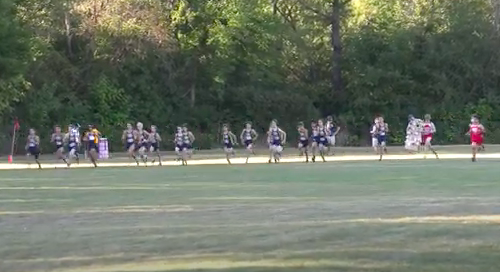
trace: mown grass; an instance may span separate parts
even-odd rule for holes
[[[428,271],[473,272],[498,271],[500,267],[500,186],[496,161],[484,161],[474,164],[466,160],[450,161],[425,161],[299,164],[85,169],[0,172],[0,271],[103,271],[107,272],[172,271],[223,271],[228,272],[273,271],[283,272],[296,271],[390,271],[407,272]]]

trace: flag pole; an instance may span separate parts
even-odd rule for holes
[[[18,122],[17,117],[14,122],[13,131],[12,141],[11,146],[11,151],[9,156],[8,157],[8,163],[12,163],[13,161],[14,145],[15,147],[16,132],[18,128]]]

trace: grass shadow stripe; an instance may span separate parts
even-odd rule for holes
[[[176,206],[124,206],[104,208],[93,208],[73,210],[45,211],[47,210],[21,211],[0,211],[0,215],[12,215],[35,214],[85,214],[108,213],[153,213],[176,212],[190,212],[195,210],[190,206],[180,206],[174,205]]]
[[[65,269],[53,270],[55,272],[113,272],[117,271],[124,272],[136,272],[138,271],[147,272],[201,270],[237,269],[246,268],[267,268],[271,269],[286,268],[294,269],[299,268],[315,268],[360,269],[369,271],[375,269],[382,269],[394,266],[392,262],[370,260],[366,259],[362,259],[354,261],[345,260],[325,259],[314,260],[308,259],[295,259],[291,260],[281,259],[240,260],[226,259],[193,259],[189,258],[183,259],[155,258],[133,263],[116,264],[106,265],[94,265],[86,267],[70,268]]]

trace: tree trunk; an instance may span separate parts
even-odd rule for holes
[[[493,14],[494,24],[496,31],[500,31],[500,0],[491,0],[491,4],[493,9]]]
[[[331,42],[333,50],[332,53],[332,85],[333,89],[332,91],[335,96],[343,95],[344,90],[343,88],[342,69],[342,65],[343,51],[340,31],[340,13],[341,9],[340,4],[340,0],[333,0],[331,19]]]
[[[71,27],[69,11],[67,9],[64,13],[64,17],[65,29],[66,39],[68,54],[71,58],[73,54],[72,49],[72,40]]]
[[[196,85],[195,81],[193,81],[190,88],[190,107],[193,108],[194,108],[196,100]]]
[[[190,96],[190,107],[193,108],[195,107],[196,99],[196,90],[197,74],[198,62],[197,64],[198,58],[193,58],[192,60],[191,73],[191,77]]]

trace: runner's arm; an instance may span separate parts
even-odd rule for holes
[[[341,130],[340,126],[337,126],[337,128],[333,135],[334,136],[336,136],[339,132]]]
[[[286,132],[281,129],[279,129],[279,131],[282,137],[282,141],[284,145],[286,142],[287,136]]]
[[[255,141],[256,141],[258,137],[258,133],[253,129],[252,128],[251,133],[253,136],[252,140]]]
[[[242,143],[243,144],[245,140],[244,137],[245,129],[243,129],[240,135],[240,139]]]
[[[236,135],[234,133],[230,132],[230,134],[229,134],[231,138],[232,143],[235,145],[236,145],[238,144]]]

